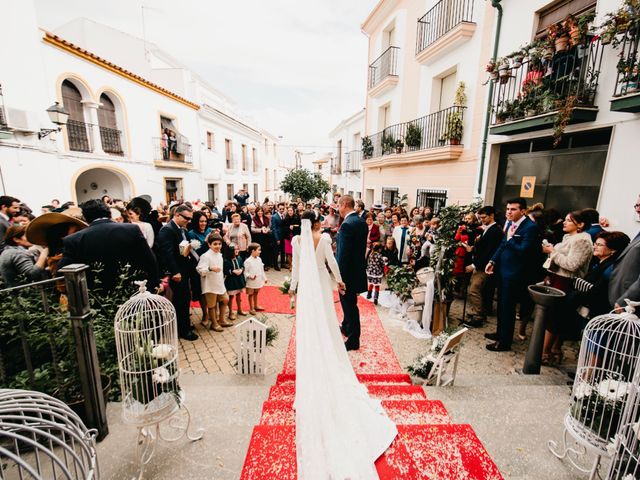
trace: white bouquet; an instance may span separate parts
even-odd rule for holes
[[[189,243],[191,247],[192,250],[197,250],[201,247],[202,243],[198,240],[196,239],[192,239]]]
[[[190,245],[189,241],[185,240],[184,240],[180,242],[179,247],[179,251],[180,255],[185,256],[185,257],[189,255],[189,248],[188,248]]]

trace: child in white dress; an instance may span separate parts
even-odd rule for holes
[[[249,256],[244,263],[245,270],[244,273],[246,280],[246,286],[250,309],[250,314],[255,315],[257,311],[263,311],[264,309],[258,305],[258,295],[260,290],[265,284],[267,280],[262,259],[260,258],[261,248],[258,243],[250,243],[247,249]]]
[[[204,295],[211,324],[211,329],[218,332],[224,331],[222,327],[229,327],[233,324],[226,322],[225,317],[228,304],[228,297],[225,286],[223,268],[224,260],[221,252],[223,240],[221,236],[214,233],[210,233],[206,240],[209,245],[209,249],[200,257],[199,262],[196,268],[201,277],[202,294]]]

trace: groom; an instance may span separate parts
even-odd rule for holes
[[[357,350],[360,346],[360,317],[357,302],[358,294],[367,290],[365,254],[368,228],[364,220],[358,216],[354,209],[355,204],[352,196],[343,194],[338,203],[339,216],[344,219],[337,234],[337,249],[336,256],[342,278],[346,286],[345,291],[341,292],[340,299],[344,315],[341,330],[346,339],[345,344],[346,350]]]

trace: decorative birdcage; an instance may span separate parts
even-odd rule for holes
[[[634,313],[633,305],[629,305],[624,313],[618,314],[612,313],[596,317],[587,324],[584,331],[572,393],[569,410],[564,419],[565,430],[563,440],[563,448],[559,449],[556,442],[550,441],[549,446],[552,452],[560,458],[566,458],[578,469],[594,478],[598,473],[601,457],[611,457],[615,437],[621,428],[623,415],[632,397],[632,381],[637,363],[640,356],[640,320]],[[590,466],[586,467],[584,460],[587,452],[596,456]],[[574,448],[567,445],[567,435],[570,435],[579,447]]]
[[[174,441],[186,435],[191,440],[197,440],[203,437],[203,429],[198,429],[193,436],[189,433],[190,421],[190,414],[185,402],[185,395],[179,384],[180,371],[176,313],[172,303],[164,297],[146,291],[145,282],[137,282],[140,286],[139,292],[121,306],[118,311],[114,322],[122,399],[122,417],[124,422],[138,427],[138,458],[141,478],[144,466],[150,461],[154,451],[156,439],[160,438],[166,441]]]
[[[237,360],[238,365],[237,372],[240,374],[247,374],[251,375],[260,374],[264,375],[266,371],[265,352],[266,348],[267,326],[253,317],[251,317],[236,326],[238,347]]]
[[[96,440],[97,430],[88,430],[79,417],[63,402],[40,392],[8,389],[0,389],[0,478],[58,479],[91,480],[100,478],[96,451]]]

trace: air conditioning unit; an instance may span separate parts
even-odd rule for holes
[[[37,113],[13,108],[5,108],[7,129],[15,131],[29,133],[34,133],[40,131]]]

